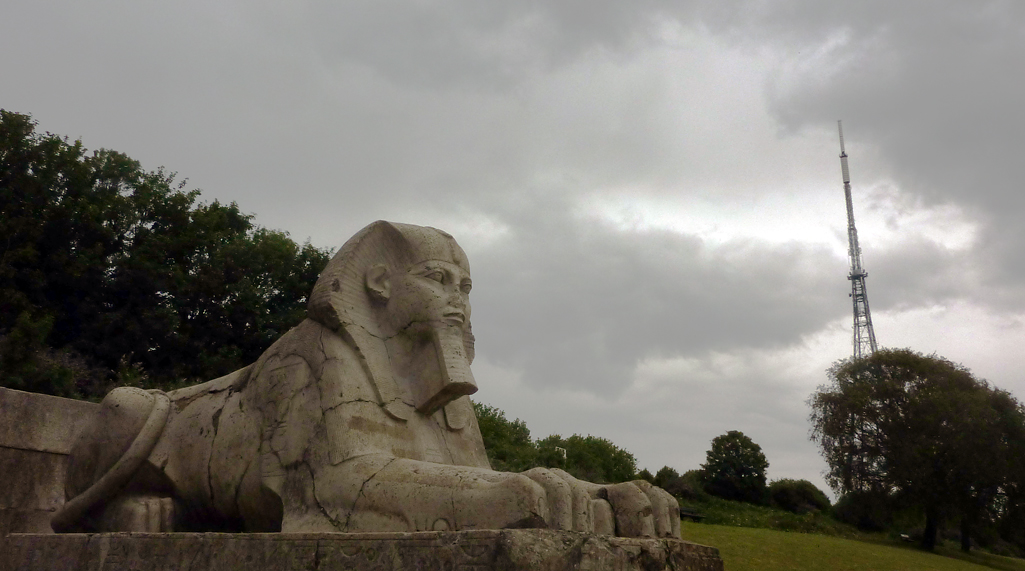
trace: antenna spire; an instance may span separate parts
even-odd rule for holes
[[[840,157],[846,204],[848,224],[849,252],[850,271],[848,277],[851,282],[852,290],[850,295],[853,305],[853,337],[852,342],[854,358],[867,357],[876,351],[877,346],[872,323],[865,284],[867,273],[862,267],[861,252],[855,225],[847,154],[845,153],[842,124],[838,119],[838,126],[841,152]]]

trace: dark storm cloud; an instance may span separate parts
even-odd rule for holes
[[[624,231],[594,219],[574,215],[555,200],[539,200],[529,219],[515,220],[513,233],[471,259],[475,278],[475,323],[480,351],[498,364],[523,370],[526,384],[576,386],[600,393],[614,393],[627,387],[638,362],[648,357],[704,356],[707,352],[746,348],[780,348],[796,342],[841,315],[847,306],[837,297],[844,291],[836,287],[844,263],[825,249],[796,244],[773,246],[744,241],[711,247],[697,237],[659,230]]]
[[[902,243],[900,248],[885,251],[873,258],[868,283],[872,305],[876,310],[900,309],[946,303],[964,297],[968,291],[982,292],[985,285],[978,282],[978,272],[973,270],[969,253],[962,251],[951,251],[931,241],[920,238]]]
[[[508,88],[531,74],[569,63],[583,52],[598,47],[620,51],[648,32],[659,2],[624,2],[575,0],[555,2],[536,1],[483,3],[470,0],[452,0],[419,4],[384,4],[377,2],[336,3],[311,3],[303,13],[313,31],[312,41],[318,52],[329,62],[356,62],[373,69],[394,82],[448,90],[455,88]]]

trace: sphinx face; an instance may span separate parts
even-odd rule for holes
[[[468,270],[451,262],[440,260],[427,260],[413,265],[402,273],[396,272],[389,276],[389,294],[383,317],[389,336],[404,331],[415,332],[421,325],[433,328],[452,327],[463,330],[469,325],[471,312],[469,294],[472,284]]]

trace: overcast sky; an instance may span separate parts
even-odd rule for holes
[[[604,437],[635,454],[640,468],[698,469],[713,437],[739,429],[763,447],[771,478],[806,478],[823,487],[824,462],[808,438],[807,400],[831,363],[852,353],[845,210],[835,121],[842,118],[876,337],[881,345],[941,354],[1025,400],[1025,206],[1021,157],[1025,135],[1025,4],[1018,2],[689,2],[577,0],[556,2],[463,0],[266,2],[209,0],[80,2],[4,0],[0,22],[0,108],[31,114],[42,129],[124,152],[152,170],[162,165],[201,190],[204,201],[236,202],[260,224],[334,250],[360,228],[377,219],[436,226],[453,234],[471,258],[478,399],[526,421],[534,436],[581,433]]]

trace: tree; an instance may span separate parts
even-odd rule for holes
[[[658,470],[653,478],[653,483],[662,488],[674,496],[692,499],[698,497],[699,490],[691,487],[675,469],[668,466],[664,466]]]
[[[701,466],[705,488],[711,494],[728,499],[757,503],[766,503],[766,471],[768,463],[760,447],[740,431],[730,431],[712,440],[711,448],[706,455],[706,463]]]
[[[668,466],[664,466],[656,472],[653,483],[657,486],[667,489],[667,485],[680,478],[678,471]]]
[[[509,421],[501,410],[481,403],[474,403],[474,408],[489,460],[495,470],[517,472],[536,467],[559,468],[582,480],[598,483],[617,483],[631,480],[636,477],[636,460],[632,454],[618,447],[608,440],[600,437],[574,435],[568,438],[552,435],[537,441],[531,440],[529,429],[521,419]]]
[[[575,477],[583,480],[598,483],[618,483],[636,479],[636,459],[632,454],[606,439],[590,435],[586,436],[575,434],[565,439],[558,435],[552,435],[537,442],[540,466],[562,468]]]
[[[529,430],[522,420],[509,421],[501,410],[481,403],[474,403],[474,408],[487,455],[493,470],[519,472],[537,466],[537,449],[530,436]]]
[[[217,377],[256,359],[270,343],[305,316],[305,300],[329,254],[308,244],[299,247],[284,233],[259,228],[234,204],[197,204],[199,190],[188,191],[164,170],[146,171],[127,155],[102,149],[88,155],[81,142],[35,132],[35,123],[26,115],[0,110],[0,298],[0,383],[10,387],[68,396],[100,397],[112,384],[132,381],[149,386],[171,387]]]
[[[908,349],[880,350],[867,358],[838,360],[828,371],[830,382],[820,387],[809,400],[811,406],[812,438],[817,442],[829,466],[827,481],[837,492],[870,494],[878,497],[897,494],[924,510],[927,519],[922,544],[927,550],[935,547],[938,525],[945,514],[957,516],[961,520],[962,549],[969,550],[971,528],[982,520],[997,517],[1007,506],[1006,497],[1016,471],[1012,468],[1025,431],[1025,415],[1020,404],[1010,395],[974,378],[968,369],[934,355],[926,356]]]

